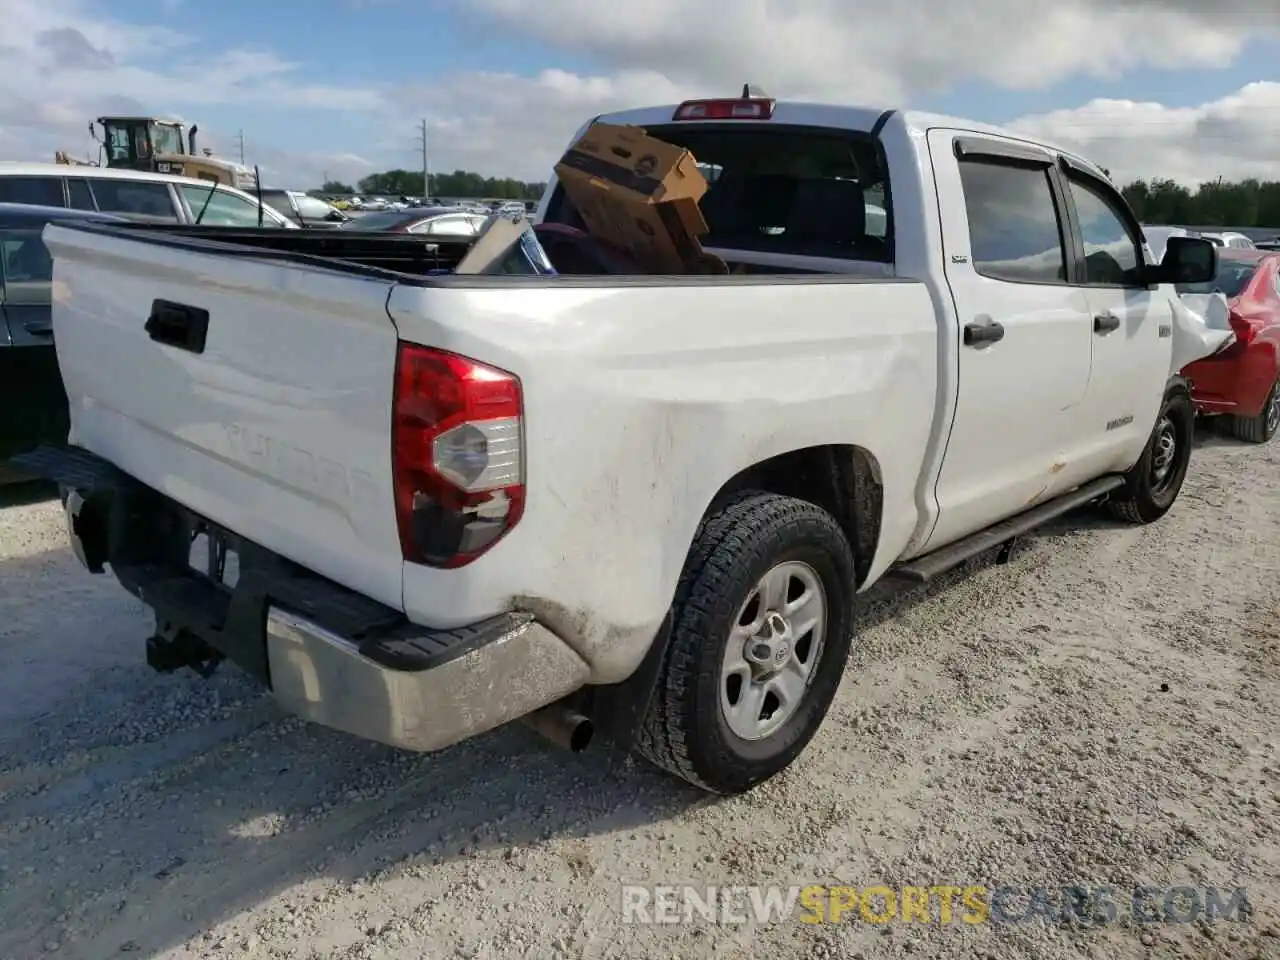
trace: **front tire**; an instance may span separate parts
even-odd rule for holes
[[[1154,522],[1164,516],[1176,500],[1185,480],[1190,461],[1195,418],[1194,409],[1189,392],[1180,384],[1173,384],[1166,391],[1155,426],[1141,457],[1125,477],[1125,486],[1106,501],[1109,511],[1119,518],[1133,523],[1146,524]]]
[[[1271,389],[1260,413],[1253,417],[1230,416],[1229,428],[1234,438],[1251,443],[1260,444],[1270,441],[1280,427],[1280,378]]]
[[[661,768],[705,790],[724,795],[743,793],[785,769],[802,751],[821,725],[839,685],[851,643],[855,569],[851,546],[832,515],[811,503],[768,493],[751,492],[738,497],[711,513],[701,524],[681,576],[673,608],[672,632],[636,747],[638,753]]]

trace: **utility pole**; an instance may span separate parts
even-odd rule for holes
[[[422,171],[424,180],[423,195],[424,200],[429,197],[431,192],[430,185],[430,174],[428,156],[427,121],[424,119],[420,121],[419,133],[421,152]]]
[[[236,139],[236,144],[238,149],[239,161],[242,166],[245,164],[245,142],[243,130],[239,130]]]

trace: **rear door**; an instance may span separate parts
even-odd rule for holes
[[[70,404],[73,440],[204,517],[366,595],[397,608],[401,605],[402,560],[392,492],[390,416],[398,338],[385,306],[394,282],[254,256],[252,250],[212,253],[195,241],[146,241],[50,225],[44,238],[55,259],[54,275],[59,291],[53,317],[59,360]]]
[[[933,129],[927,139],[937,181],[947,280],[961,326],[956,410],[936,491],[941,515],[925,549],[937,548],[1051,497],[1064,489],[1063,473],[1074,456],[1073,425],[1088,391],[1091,357],[1090,307],[1084,290],[1072,283],[1075,266],[1068,252],[1070,234],[1060,184],[1054,172],[1055,156],[1012,140]]]

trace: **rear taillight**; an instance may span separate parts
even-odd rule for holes
[[[767,98],[753,98],[749,99],[723,99],[686,101],[679,106],[672,117],[674,121],[693,120],[727,120],[731,119],[758,120],[770,119],[774,113],[775,101]]]
[[[525,500],[522,433],[523,407],[521,384],[515,375],[458,355],[403,343],[398,348],[393,413],[392,461],[396,512],[403,558],[407,561],[443,568],[462,567],[488,550],[520,520]]]

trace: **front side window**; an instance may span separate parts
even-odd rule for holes
[[[970,253],[975,272],[993,279],[1026,283],[1066,283],[1066,256],[1059,215],[1047,169],[1043,167],[984,159],[960,159],[959,164],[970,234]]]
[[[167,184],[154,182],[129,180],[114,180],[106,178],[95,178],[92,188],[100,211],[176,223],[179,218]]]
[[[1141,286],[1144,260],[1141,244],[1111,200],[1095,187],[1083,181],[1070,179],[1069,188],[1078,216],[1085,255],[1085,282],[1092,285],[1121,286]]]
[[[259,208],[256,203],[222,190],[214,189],[202,187],[183,185],[180,188],[191,211],[193,222],[197,217],[202,225],[242,227],[257,227],[259,223]],[[263,212],[262,227],[280,227],[279,221]]]

